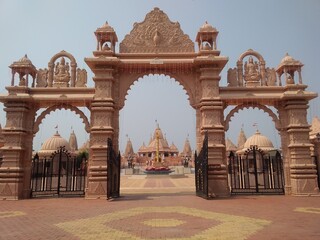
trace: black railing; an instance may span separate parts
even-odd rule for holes
[[[196,192],[197,196],[203,197],[204,198],[208,198],[208,135],[206,132],[204,137],[202,149],[200,150],[199,154],[195,153],[195,178]]]
[[[64,147],[60,147],[59,149],[52,154],[50,158],[40,159],[37,153],[32,161],[31,192],[31,197],[52,196],[83,196],[85,192],[86,168],[86,163],[84,159],[81,160],[82,162],[77,161],[77,158],[72,156]]]
[[[283,168],[281,155],[278,151],[270,152],[267,154],[265,154],[259,149],[255,146],[253,146],[242,156],[235,155],[233,152],[230,153],[228,162],[229,175],[231,191],[232,194],[284,194],[284,187]]]
[[[113,148],[112,140],[108,137],[107,146],[108,146],[107,153],[107,199],[120,197],[120,167],[121,157],[119,152],[117,155]]]

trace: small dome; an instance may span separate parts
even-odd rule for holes
[[[65,149],[69,151],[71,150],[69,143],[66,139],[62,138],[58,132],[58,130],[53,136],[44,142],[39,153],[41,152],[44,153],[51,153],[57,150],[59,147],[64,146],[65,146]]]
[[[28,63],[32,64],[31,60],[27,57],[27,54],[25,54],[25,56],[20,59],[19,60],[18,62],[24,63]]]
[[[200,32],[208,32],[217,31],[216,28],[215,28],[206,21],[204,25],[201,27],[200,28]]]
[[[106,31],[110,32],[110,31],[114,32],[114,29],[109,25],[107,21],[99,28],[97,29],[101,31]]]
[[[264,151],[268,151],[273,150],[275,149],[272,143],[267,137],[263,135],[257,130],[255,134],[247,139],[247,140],[244,145],[244,149],[247,149],[254,145],[258,147],[260,149]]]
[[[285,56],[281,61],[281,63],[287,63],[296,62],[296,60],[291,56],[290,56],[287,52]]]

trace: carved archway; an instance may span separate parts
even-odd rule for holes
[[[227,87],[220,86],[221,73],[229,59],[221,55],[216,45],[217,30],[207,23],[200,27],[196,39],[199,49],[196,53],[193,41],[181,30],[179,22],[171,22],[167,15],[158,8],[154,8],[141,23],[135,23],[132,30],[120,44],[119,52],[116,53],[115,45],[118,40],[113,28],[106,23],[95,31],[98,46],[91,57],[84,59],[93,74],[94,88],[86,88],[84,83],[75,86],[77,62],[70,53],[63,51],[53,56],[48,65],[48,70],[37,71],[37,88],[22,83],[18,86],[10,86],[6,88],[9,94],[0,96],[0,101],[6,104],[7,122],[14,127],[14,131],[7,126],[2,130],[5,137],[4,159],[0,168],[0,179],[5,179],[0,184],[0,195],[2,199],[11,199],[28,198],[30,194],[30,165],[27,161],[32,158],[32,144],[33,134],[37,132],[40,124],[47,114],[61,108],[69,109],[79,115],[83,120],[86,131],[90,133],[90,159],[86,197],[91,198],[106,198],[107,187],[105,182],[108,178],[106,161],[108,148],[107,143],[108,138],[113,140],[115,150],[118,150],[119,140],[119,111],[123,105],[130,86],[142,76],[152,74],[162,74],[170,76],[181,84],[189,97],[190,105],[196,109],[196,140],[199,151],[203,137],[208,133],[208,162],[212,167],[208,174],[208,191],[210,196],[229,196],[228,175],[225,147],[225,132],[229,127],[230,120],[237,111],[246,108],[258,108],[269,114],[275,124],[276,129],[280,131],[281,141],[285,162],[286,194],[308,194],[319,193],[313,163],[310,156],[309,126],[306,118],[309,101],[318,95],[306,90],[307,86],[286,80],[286,86],[277,83],[276,74],[280,75],[288,71],[292,76],[296,70],[300,74],[302,64],[287,56],[282,61],[278,69],[266,68],[264,58],[257,52],[249,49],[239,57],[236,68],[229,69],[227,78],[229,83]],[[53,83],[57,77],[59,71],[54,75],[55,60],[63,56],[70,60],[71,74],[67,74],[67,84],[61,85]],[[19,64],[13,66],[15,71],[23,76],[27,73],[35,73],[35,68],[30,64],[22,68]],[[78,108],[90,105],[90,121]],[[37,108],[46,108],[35,121],[34,110]],[[225,118],[224,113],[225,106],[235,106]],[[243,64],[244,58],[250,55],[258,59],[259,63],[250,58]],[[276,107],[278,116],[268,106]],[[209,43],[208,47],[202,43]],[[104,43],[110,44],[109,48]]]
[[[128,92],[135,83],[139,81],[145,77],[147,77],[153,74],[157,74],[166,76],[170,77],[170,79],[178,83],[182,88],[185,92],[185,93],[188,97],[189,103],[193,108],[195,108],[196,98],[196,86],[190,81],[194,76],[191,74],[185,74],[161,72],[157,73],[154,72],[150,73],[140,73],[132,74],[124,76],[121,77],[121,83],[119,95],[119,109],[122,109],[125,103],[126,98],[128,94]]]
[[[262,110],[270,116],[272,120],[275,124],[275,127],[279,132],[281,128],[280,123],[280,121],[277,115],[269,108],[264,105],[257,103],[246,103],[237,106],[230,111],[226,117],[224,122],[225,130],[226,131],[228,131],[229,127],[229,122],[230,124],[231,119],[234,115],[234,114],[239,112],[239,110],[247,109],[252,108],[257,108]]]
[[[58,109],[60,110],[63,109],[70,110],[76,114],[79,115],[85,125],[85,129],[87,133],[90,133],[90,124],[88,119],[82,111],[76,107],[72,105],[68,104],[57,104],[48,108],[39,115],[34,124],[33,130],[33,134],[35,134],[39,131],[39,127],[45,117],[52,112]]]

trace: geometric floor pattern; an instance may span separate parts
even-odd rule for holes
[[[194,208],[178,207],[149,207],[143,208],[139,208],[134,208],[98,216],[91,218],[61,223],[55,225],[62,229],[82,239],[98,238],[103,239],[132,239],[136,240],[149,239],[204,239],[209,240],[216,236],[216,239],[226,240],[229,239],[245,239],[272,222],[259,219],[205,211]],[[139,215],[143,215],[143,217],[139,216],[138,221],[134,218]],[[193,225],[202,226],[192,229]]]
[[[243,239],[249,240],[290,239],[316,240],[320,239],[320,197],[264,196],[233,196],[229,198],[206,200],[195,196],[194,175],[189,175],[180,178],[168,177],[121,176],[120,198],[113,201],[99,200],[86,200],[82,198],[44,198],[15,201],[0,201],[0,240],[74,240],[89,239],[96,240],[105,239],[109,240],[116,239],[134,239],[139,240],[146,239],[208,239],[212,240]]]

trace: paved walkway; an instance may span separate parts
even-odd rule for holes
[[[261,240],[272,239],[320,239],[320,197],[259,196],[239,196],[226,199],[205,200],[194,195],[194,186],[184,186],[183,180],[191,182],[192,178],[146,178],[135,176],[131,177],[122,177],[122,183],[121,187],[122,197],[114,201],[98,200],[87,200],[80,198],[65,198],[35,199],[15,201],[0,201],[0,239],[10,240],[63,239],[97,239],[193,239],[257,239]],[[135,185],[130,180],[135,180]]]

